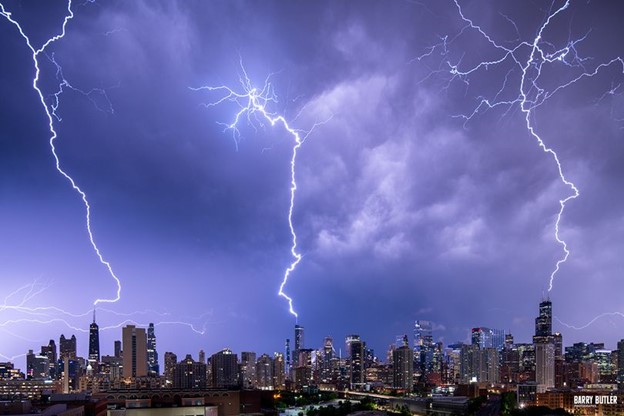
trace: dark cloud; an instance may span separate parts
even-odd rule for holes
[[[471,326],[488,326],[511,330],[518,340],[529,340],[538,303],[562,250],[553,233],[560,200],[571,194],[560,178],[555,162],[528,132],[519,105],[479,108],[482,99],[516,100],[522,70],[511,60],[485,67],[465,77],[452,77],[449,63],[465,69],[502,56],[477,30],[467,27],[453,2],[281,2],[216,1],[212,2],[124,2],[76,4],[66,35],[41,56],[41,85],[49,105],[60,83],[52,58],[61,66],[66,80],[89,95],[67,89],[60,97],[57,147],[63,166],[89,195],[95,240],[123,282],[122,300],[98,313],[101,326],[116,325],[128,318],[115,313],[146,312],[130,317],[138,322],[186,322],[207,330],[203,336],[175,323],[158,326],[159,348],[182,354],[231,346],[236,350],[279,351],[294,322],[277,290],[289,261],[290,234],[287,221],[292,139],[281,126],[242,125],[238,139],[223,129],[239,109],[230,102],[214,107],[201,106],[224,96],[217,91],[192,91],[189,87],[228,85],[239,90],[243,67],[255,85],[262,85],[269,74],[278,100],[270,109],[285,115],[295,128],[312,131],[299,151],[296,174],[298,184],[293,219],[303,260],[286,287],[307,331],[306,342],[313,348],[328,334],[337,338],[359,332],[381,357],[398,334],[409,333],[416,318],[435,321],[435,336],[449,342],[465,339]],[[1,278],[6,294],[34,281],[46,283],[46,290],[28,300],[27,306],[53,305],[83,314],[97,297],[111,297],[115,285],[94,254],[86,235],[83,205],[66,180],[56,172],[49,149],[45,115],[32,86],[33,66],[26,45],[5,18],[0,19],[3,58],[0,142],[0,178]],[[565,176],[577,183],[582,195],[568,204],[560,226],[572,254],[556,277],[551,295],[558,318],[579,327],[603,312],[623,311],[620,297],[622,213],[622,66],[614,65],[557,93],[534,111],[531,121],[544,141],[558,153]],[[621,54],[621,26],[611,3],[572,4],[543,34],[554,50],[587,34],[576,47],[575,68],[559,62],[546,66],[539,84],[548,91]],[[503,47],[532,41],[551,9],[539,4],[461,2],[463,13]],[[37,44],[59,30],[65,5],[61,3],[35,8],[19,3],[7,4]],[[0,325],[9,342],[1,354],[14,356],[71,330],[64,325]],[[567,341],[605,341],[611,347],[621,336],[623,320],[612,314],[579,331],[557,324]],[[121,331],[114,328],[103,333],[103,352],[110,352]],[[71,319],[74,326],[86,329],[90,316]],[[0,311],[2,323],[23,315]],[[529,44],[518,50],[519,60],[529,57]],[[79,332],[79,349],[84,352],[87,336]],[[15,305],[25,292],[21,291],[7,301]]]

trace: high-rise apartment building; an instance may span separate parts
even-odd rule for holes
[[[403,389],[410,392],[413,388],[413,375],[414,353],[410,347],[407,335],[403,336],[403,342],[401,346],[394,349],[392,353],[393,359],[393,387],[399,389]]]
[[[270,356],[266,354],[263,354],[257,359],[255,367],[257,388],[267,390],[271,390],[274,388],[273,383],[274,381],[273,368],[274,370],[273,361]]]
[[[177,362],[177,355],[172,352],[165,352],[164,359],[164,373],[165,381],[169,384],[173,385],[174,379],[174,373]]]
[[[128,325],[122,328],[123,358],[123,378],[145,377],[148,373],[147,368],[147,340],[146,333],[144,328],[138,328],[133,325]]]
[[[275,351],[272,362],[273,366],[273,385],[274,389],[279,390],[285,388],[285,376],[286,372],[285,363],[285,359],[284,354]]]
[[[199,362],[193,360],[189,353],[183,360],[175,365],[173,373],[173,387],[180,389],[205,389],[207,386],[206,373],[207,375],[206,364]]]
[[[230,388],[238,386],[238,362],[237,355],[227,348],[221,351],[212,355],[210,360],[212,372],[212,387],[217,388]]]
[[[242,388],[251,389],[256,387],[256,352],[241,352],[241,361],[239,369],[239,379]]]

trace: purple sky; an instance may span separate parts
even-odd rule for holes
[[[559,202],[573,193],[561,180],[554,158],[530,135],[519,102],[487,110],[480,102],[515,101],[520,95],[522,71],[541,26],[564,2],[461,1],[461,11],[453,1],[277,1],[81,2],[74,4],[66,35],[40,54],[40,88],[51,107],[60,81],[55,62],[70,85],[59,97],[56,147],[63,167],[88,195],[95,242],[123,284],[120,302],[97,306],[101,332],[102,353],[111,354],[124,322],[157,323],[158,352],[211,354],[224,347],[270,353],[281,350],[295,323],[277,289],[291,260],[288,215],[292,137],[280,126],[272,127],[258,118],[241,124],[238,144],[220,123],[230,123],[239,109],[229,101],[212,108],[201,105],[223,97],[218,92],[194,91],[188,87],[227,85],[239,90],[240,57],[251,81],[261,87],[269,74],[278,101],[268,108],[304,131],[321,121],[299,150],[296,168],[297,189],[293,218],[303,259],[285,287],[306,330],[306,347],[319,347],[327,334],[341,347],[347,334],[359,333],[381,358],[397,335],[411,332],[416,318],[435,322],[434,337],[448,343],[466,339],[471,326],[485,326],[512,331],[517,341],[529,342],[539,301],[547,291],[551,272],[565,253],[554,237]],[[555,278],[550,298],[565,345],[580,341],[604,342],[612,349],[624,332],[623,280],[624,194],[624,75],[620,60],[593,73],[600,64],[624,55],[622,10],[609,1],[575,1],[551,19],[538,45],[547,54],[572,45],[563,58],[525,72],[527,99],[549,98],[531,111],[530,122],[541,139],[557,153],[564,175],[578,187],[581,196],[568,202],[559,226],[571,254]],[[16,27],[0,15],[1,90],[0,111],[0,279],[5,307],[0,307],[0,361],[12,358],[23,368],[22,354],[64,334],[77,336],[79,353],[85,357],[88,339],[86,332],[95,299],[115,297],[115,282],[95,254],[88,239],[83,201],[53,164],[46,113],[33,86],[33,56]],[[37,48],[60,31],[68,4],[56,2],[2,2]],[[482,61],[500,61],[497,65],[481,66],[466,76],[453,76],[451,68],[469,72]]]

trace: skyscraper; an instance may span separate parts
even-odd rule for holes
[[[285,374],[289,374],[290,373],[291,365],[291,358],[290,343],[290,339],[286,339],[285,346]]]
[[[416,367],[420,376],[425,376],[432,371],[434,347],[433,336],[432,331],[433,325],[431,321],[417,320],[414,327],[414,358]]]
[[[349,369],[351,387],[353,388],[364,383],[365,376],[364,359],[364,344],[358,335],[351,335],[347,337],[347,344],[349,347],[350,364]]]
[[[48,372],[51,379],[56,379],[57,351],[56,346],[54,340],[50,339],[48,346],[41,346],[41,355],[47,357],[49,362],[49,368]]]
[[[275,351],[272,362],[273,364],[273,388],[279,390],[283,389],[285,386],[285,367],[284,354]]]
[[[497,329],[493,329],[482,327],[472,328],[471,336],[472,344],[475,345],[479,345],[479,349],[494,348],[500,350],[504,347],[505,343],[505,335],[503,330]]]
[[[238,386],[238,364],[237,355],[227,348],[221,351],[212,355],[210,360],[212,371],[212,386],[216,388],[230,388]]]
[[[181,389],[205,389],[207,384],[206,381],[206,364],[198,362],[193,360],[189,353],[185,358],[185,359],[175,365],[174,370],[174,376],[173,387]]]
[[[156,348],[156,338],[154,330],[154,323],[149,323],[147,334],[147,353],[148,371],[148,375],[156,377],[159,376],[159,371],[158,354]]]
[[[539,314],[535,321],[535,329],[534,344],[542,342],[548,342],[547,336],[549,338],[552,334],[552,303],[548,298],[539,304]]]
[[[95,310],[94,308],[93,315],[93,321],[90,325],[89,334],[89,351],[88,360],[92,363],[100,363],[100,356],[99,333],[99,328],[96,323]]]
[[[274,370],[273,361],[270,356],[266,354],[262,354],[256,362],[255,370],[256,372],[257,387],[261,389],[274,389],[273,383],[274,381],[273,368]]]
[[[334,357],[333,340],[331,337],[326,337],[324,340],[324,344],[321,352],[320,373],[320,383],[331,383],[333,380],[333,370],[332,366]]]
[[[555,387],[555,339],[552,334],[552,304],[548,298],[539,303],[539,314],[535,321],[535,335],[532,340],[535,346],[535,379],[538,385],[538,390],[544,391],[547,389]]]
[[[618,360],[617,358],[618,363],[617,376],[618,386],[620,390],[624,391],[624,338],[618,342],[617,347],[617,354]]]
[[[138,328],[133,325],[128,325],[122,328],[123,356],[123,377],[126,378],[143,377],[147,376],[147,346],[146,333],[144,328]]]
[[[413,369],[414,355],[413,351],[409,346],[409,341],[407,335],[405,335],[401,346],[394,349],[392,353],[393,361],[393,387],[399,389],[403,389],[407,391],[411,391],[413,387]]]
[[[304,348],[304,328],[299,325],[295,325],[295,336],[294,340],[295,340],[292,362],[293,367],[298,367],[299,363],[299,354],[300,350]]]
[[[114,343],[114,356],[117,358],[122,358],[122,344],[120,340],[115,340]]]
[[[175,353],[171,352],[165,352],[164,359],[164,376],[167,383],[172,385],[174,380],[174,372],[177,362],[177,357]]]
[[[241,387],[246,388],[256,388],[256,352],[241,352],[241,356],[240,371],[239,379],[241,383]]]
[[[66,358],[73,361],[76,357],[76,338],[73,334],[71,338],[67,338],[62,334],[60,337],[59,350],[60,348],[60,354],[59,358],[64,359]]]

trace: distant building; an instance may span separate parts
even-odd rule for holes
[[[237,355],[227,348],[221,351],[212,355],[210,361],[211,361],[212,377],[212,387],[217,388],[223,388],[238,387],[238,362]]]
[[[416,320],[414,327],[414,351],[415,369],[420,377],[422,378],[433,371],[433,358],[434,352],[433,329],[433,325],[431,321],[421,320]]]
[[[33,350],[29,350],[26,356],[26,374],[28,379],[33,379],[37,380],[44,379],[49,379],[49,360],[47,356],[37,355],[33,354]]]
[[[147,342],[146,333],[144,328],[138,328],[133,325],[128,325],[122,328],[123,356],[123,378],[145,377],[148,373],[147,368]]]
[[[100,355],[99,332],[99,327],[96,323],[95,310],[93,312],[93,321],[90,325],[89,332],[89,352],[88,359],[93,365],[100,362]]]
[[[617,360],[618,364],[617,373],[617,378],[618,386],[620,390],[624,390],[624,338],[618,342],[617,347]]]
[[[76,343],[76,338],[73,334],[71,338],[66,338],[63,334],[60,336],[60,340],[59,347],[60,351],[59,358],[62,359],[69,358],[67,359],[73,360],[77,358],[76,350],[77,352]]]
[[[503,330],[497,329],[493,329],[482,327],[472,328],[471,335],[471,340],[473,345],[479,345],[479,349],[494,348],[500,350],[504,348],[505,342],[505,334]]]
[[[299,351],[304,348],[304,330],[303,326],[295,325],[295,329],[294,348],[292,355],[292,366],[296,368],[299,364],[298,360],[299,356]]]
[[[270,356],[266,354],[262,354],[257,360],[255,365],[256,377],[256,383],[258,388],[261,389],[271,390],[274,389],[273,362]]]
[[[147,365],[148,375],[151,376],[156,377],[160,375],[158,357],[158,353],[156,347],[156,339],[154,325],[153,323],[149,323],[147,334]]]
[[[403,389],[410,392],[413,388],[413,374],[414,352],[409,346],[409,342],[406,334],[404,337],[403,345],[393,350],[393,387],[399,389]]]
[[[117,340],[115,341],[114,342],[114,356],[118,358],[122,358],[122,345],[121,341]]]
[[[364,355],[365,347],[363,342],[358,335],[351,335],[347,337],[347,344],[349,347],[349,371],[351,388],[353,389],[364,384],[365,378],[365,374]]]
[[[199,362],[193,360],[191,355],[189,353],[183,360],[175,365],[173,377],[173,387],[180,389],[197,389],[201,390],[206,389],[207,385],[206,374],[206,364]]]
[[[241,362],[239,368],[239,378],[242,388],[248,389],[252,389],[256,387],[256,352],[241,352]]]
[[[275,351],[272,362],[273,368],[272,372],[273,376],[273,385],[274,389],[279,390],[283,389],[285,386],[285,376],[286,372],[284,355]]]
[[[49,362],[49,367],[48,374],[51,379],[57,379],[57,372],[56,367],[58,358],[56,346],[55,342],[51,339],[47,346],[41,346],[41,351],[40,355],[47,357]]]
[[[173,385],[174,377],[174,371],[177,364],[177,355],[172,352],[165,352],[164,359],[164,374],[165,380],[169,385]]]

